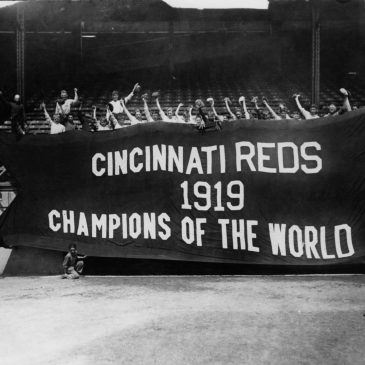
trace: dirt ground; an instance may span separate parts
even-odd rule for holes
[[[17,364],[34,365],[50,364],[54,365],[115,364],[256,364],[365,364],[365,276],[252,276],[228,277],[203,276],[187,277],[84,277],[77,281],[62,280],[58,277],[2,278],[0,282],[0,363],[4,365]]]

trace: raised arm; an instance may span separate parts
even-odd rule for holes
[[[59,104],[58,101],[56,103],[55,114],[60,114],[60,115],[64,114],[63,110]]]
[[[135,93],[136,92],[140,89],[140,85],[137,83],[136,83],[133,88],[130,94],[126,97],[124,99],[125,104],[127,104],[133,97]]]
[[[294,97],[298,108],[306,120],[307,119],[311,119],[311,117],[310,112],[303,108],[299,100],[300,95],[299,94],[295,94]]]
[[[205,127],[205,126],[208,122],[207,118],[202,108],[204,107],[204,104],[202,100],[201,99],[197,99],[195,102],[195,105],[198,110],[198,114],[199,114],[203,122],[202,124],[202,128]]]
[[[96,110],[96,106],[92,106],[93,111],[92,115],[93,127],[96,132],[99,128],[100,124],[98,120],[97,119]]]
[[[343,101],[343,109],[347,111],[352,111],[352,108],[349,99],[349,93],[346,89],[342,88],[341,87],[340,91],[344,98]]]
[[[262,100],[264,104],[269,111],[272,116],[275,120],[280,120],[282,119],[271,107],[268,103],[266,97],[263,97]]]
[[[243,111],[244,111],[245,119],[250,119],[250,114],[249,114],[247,109],[245,97],[243,96],[242,95],[239,99],[239,103],[242,107]]]
[[[72,102],[72,104],[76,104],[78,101],[79,100],[78,95],[78,89],[76,88],[74,88],[74,98]]]
[[[94,122],[97,122],[96,110],[96,106],[91,107],[93,108],[93,118]]]
[[[148,122],[154,122],[154,121],[149,110],[147,102],[147,94],[143,94],[142,97],[142,98],[144,105],[144,110],[147,121]]]
[[[89,122],[90,118],[86,118],[82,111],[82,103],[81,103],[77,111],[78,119],[81,125],[83,131],[94,131],[95,129],[95,122],[94,124],[93,122],[91,127]]]
[[[207,102],[211,104],[210,105],[215,116],[221,121],[223,121],[223,116],[218,115],[215,108],[214,103],[214,99],[211,97],[207,99]]]
[[[160,105],[158,97],[156,97],[156,104],[159,111],[159,113],[161,117],[162,121],[167,122],[171,122],[171,121],[166,115],[162,109]]]
[[[46,121],[51,124],[53,122],[46,109],[46,106],[44,102],[42,102],[40,106],[41,108],[42,109],[43,109]]]
[[[280,103],[279,106],[280,112],[283,113],[284,111],[285,115],[285,119],[292,119],[289,114],[288,111],[288,110],[283,103]]]
[[[226,108],[228,112],[233,120],[237,120],[237,119],[236,115],[232,112],[229,105],[231,102],[229,98],[227,97],[225,97],[224,100]]]
[[[184,117],[179,116],[179,112],[181,108],[184,105],[181,103],[180,102],[175,112],[175,116],[176,116],[178,122],[183,123],[185,123],[184,119],[182,118]]]
[[[114,130],[115,128],[118,124],[118,120],[117,119],[114,115],[110,110],[109,105],[107,105],[107,110],[106,117],[108,121],[112,123]]]
[[[131,126],[132,125],[140,123],[137,118],[136,118],[130,113],[126,107],[126,106],[123,100],[120,100],[120,102],[122,106],[124,111],[131,122]]]
[[[189,105],[188,112],[189,116],[189,120],[188,123],[191,124],[196,124],[196,121],[193,115],[192,116],[193,105]]]

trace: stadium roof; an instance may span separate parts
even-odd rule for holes
[[[195,0],[164,0],[167,4],[173,7],[178,8],[186,8],[209,9],[231,9],[229,8],[238,9],[268,9],[269,4],[269,0],[227,0],[223,1],[219,0],[199,0],[198,2]]]

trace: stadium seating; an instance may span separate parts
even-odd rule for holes
[[[233,112],[239,106],[238,99],[241,95],[246,96],[247,107],[252,110],[253,106],[251,102],[252,96],[266,96],[271,106],[275,109],[280,103],[284,103],[291,111],[296,109],[292,95],[300,92],[303,105],[307,107],[310,103],[310,82],[304,78],[297,78],[293,81],[288,79],[281,78],[279,82],[270,80],[256,75],[237,79],[223,75],[219,77],[200,80],[185,78],[183,82],[172,85],[165,89],[161,89],[159,102],[163,108],[171,107],[176,108],[179,102],[183,102],[185,108],[199,98],[205,100],[209,97],[214,97],[216,109],[219,114],[227,114],[223,99],[228,96],[232,102],[231,108]],[[105,115],[105,106],[111,98],[111,90],[106,88],[104,83],[98,82],[87,90],[79,89],[80,99],[83,105],[83,112],[91,114],[93,104],[98,107],[98,116]],[[27,119],[30,125],[30,133],[37,134],[44,134],[49,133],[49,127],[39,106],[43,99],[40,95],[35,94],[27,100]],[[332,103],[339,107],[341,103],[341,96],[338,91],[341,85],[337,85],[335,81],[328,79],[322,80],[320,97],[322,109]],[[365,104],[365,88],[362,84],[353,83],[350,88],[352,104],[361,106]],[[49,114],[53,113],[58,95],[58,91],[54,90],[49,98],[45,100]],[[136,95],[128,105],[132,112],[138,107],[143,113],[143,105],[139,95]],[[5,122],[0,128],[10,133],[10,122]],[[156,108],[154,101],[150,98],[148,102],[151,110]],[[77,127],[82,128],[76,117],[76,109],[72,108]],[[131,89],[120,90],[120,95],[127,95]],[[143,80],[138,80],[144,86]]]

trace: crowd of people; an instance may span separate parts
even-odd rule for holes
[[[154,108],[150,110],[148,103],[150,97],[146,92],[140,96],[143,109],[135,109],[133,113],[126,105],[141,91],[141,87],[137,82],[127,97],[120,97],[118,91],[112,92],[110,101],[101,112],[103,117],[97,117],[97,107],[92,105],[92,114],[87,114],[83,112],[82,104],[79,100],[78,89],[74,88],[74,97],[70,98],[66,90],[62,90],[56,102],[55,108],[52,118],[48,113],[45,102],[41,103],[40,107],[43,111],[46,119],[50,126],[50,134],[56,134],[77,129],[72,109],[77,108],[77,117],[81,124],[83,130],[95,132],[115,130],[137,124],[154,122],[159,121],[171,123],[184,123],[193,125],[202,132],[208,129],[221,130],[223,122],[244,119],[276,120],[287,119],[312,119],[337,115],[354,110],[349,101],[350,93],[342,87],[339,91],[344,99],[341,106],[330,104],[327,108],[327,112],[320,115],[317,105],[311,105],[308,111],[303,107],[300,100],[301,96],[297,94],[293,95],[297,109],[291,112],[282,102],[275,110],[270,104],[266,97],[261,98],[262,108],[259,104],[261,100],[256,96],[249,101],[252,105],[248,108],[246,98],[242,96],[238,98],[238,106],[233,111],[231,100],[227,97],[223,99],[226,112],[219,114],[216,109],[214,100],[211,96],[205,101],[198,99],[183,110],[184,105],[180,102],[174,111],[171,106],[164,111],[159,102],[159,92],[154,92],[151,96],[155,104]],[[0,90],[0,110],[2,115],[9,115],[11,122],[11,128],[13,133],[20,137],[28,133],[29,129],[26,119],[25,109],[19,95],[15,95],[13,101],[6,101],[3,94]]]

